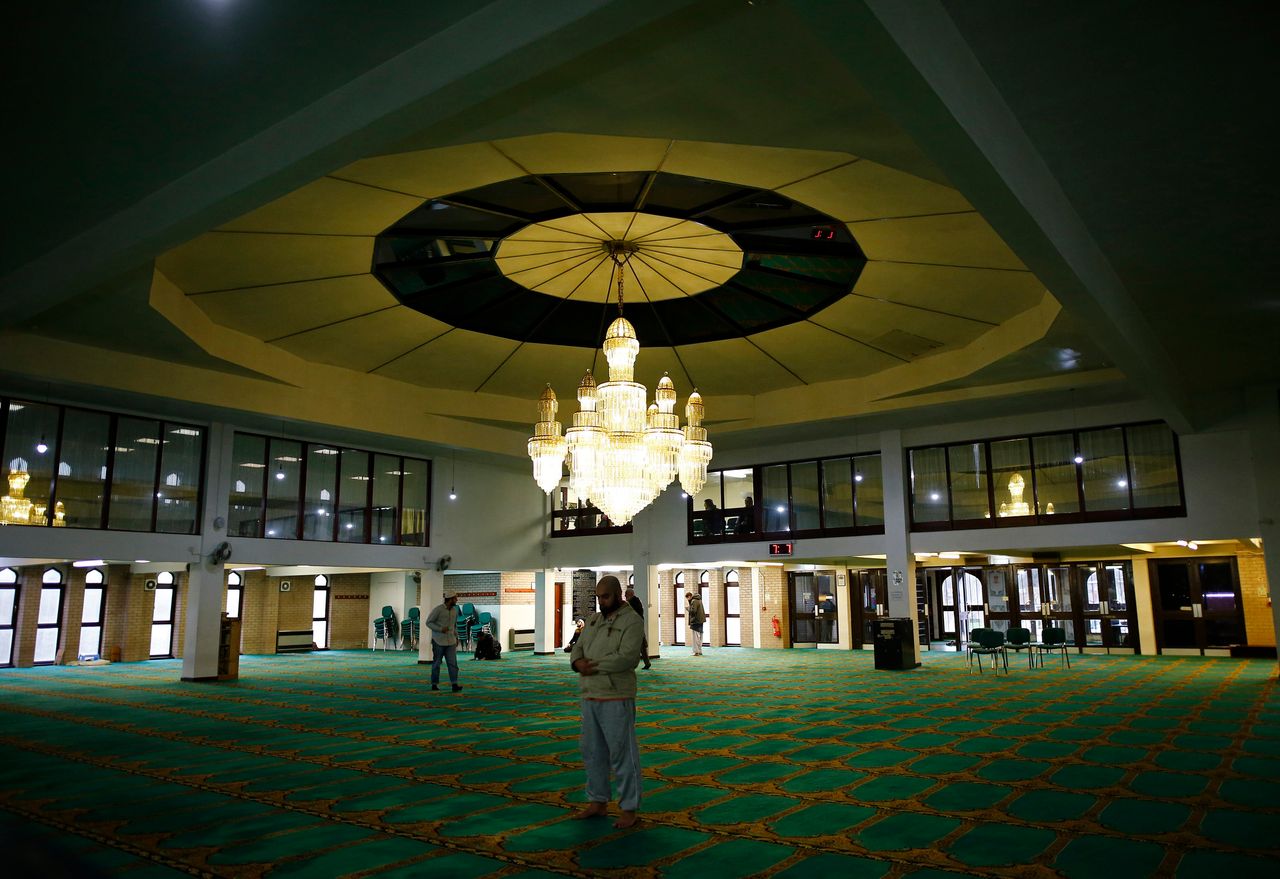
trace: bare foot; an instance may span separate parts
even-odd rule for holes
[[[581,820],[601,816],[607,814],[607,804],[593,801],[573,816],[573,820]]]
[[[618,819],[614,823],[614,828],[619,829],[627,829],[636,825],[639,821],[638,815],[633,811],[623,811]]]

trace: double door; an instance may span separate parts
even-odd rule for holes
[[[852,604],[851,626],[855,636],[852,643],[855,650],[874,643],[874,629],[878,619],[889,617],[888,604],[887,572],[883,569],[869,569],[848,571]]]
[[[790,572],[788,576],[791,644],[795,646],[813,646],[838,643],[837,599],[834,570],[813,572]]]
[[[1238,570],[1235,557],[1218,558],[1149,560],[1158,651],[1169,654],[1199,654],[1228,653],[1232,646],[1246,643]]]
[[[1087,563],[1037,566],[1014,566],[1013,573],[1019,624],[1031,631],[1034,640],[1040,640],[1046,627],[1060,627],[1066,632],[1066,643],[1080,651],[1139,652],[1131,565],[1127,562],[1091,562]]]
[[[988,616],[987,569],[975,567],[924,568],[924,577],[933,623],[932,638],[960,643],[967,641],[971,630],[986,626]]]

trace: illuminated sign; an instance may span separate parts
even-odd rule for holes
[[[784,555],[789,556],[793,553],[793,543],[772,543],[769,547],[769,554],[772,556]]]

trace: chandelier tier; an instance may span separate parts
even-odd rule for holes
[[[539,397],[539,419],[527,444],[537,483],[548,494],[559,485],[567,459],[570,491],[580,502],[598,506],[614,525],[625,525],[678,477],[685,492],[694,495],[704,486],[712,448],[702,424],[705,409],[698,391],[691,392],[685,408],[686,425],[682,430],[676,410],[677,392],[668,374],[659,379],[653,402],[647,405],[647,387],[634,380],[634,366],[640,347],[634,327],[624,316],[624,269],[636,245],[615,239],[602,245],[617,271],[618,317],[609,325],[602,347],[608,366],[609,380],[598,385],[589,370],[577,388],[579,407],[567,432],[556,419],[559,403],[550,384]]]

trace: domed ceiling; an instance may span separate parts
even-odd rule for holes
[[[309,361],[426,387],[535,399],[547,382],[568,397],[586,369],[603,370],[597,354],[607,320],[617,309],[607,246],[625,241],[633,252],[624,275],[626,312],[641,340],[636,378],[650,386],[666,371],[684,394],[696,386],[706,397],[750,395],[893,372],[897,393],[950,382],[1036,341],[1048,323],[1033,321],[1023,337],[1009,331],[1010,322],[1038,308],[1056,313],[1056,304],[968,202],[952,189],[849,154],[651,139],[551,134],[380,156],[356,162],[165,254],[155,267],[214,322]],[[981,356],[939,357],[947,352],[979,352]]]

